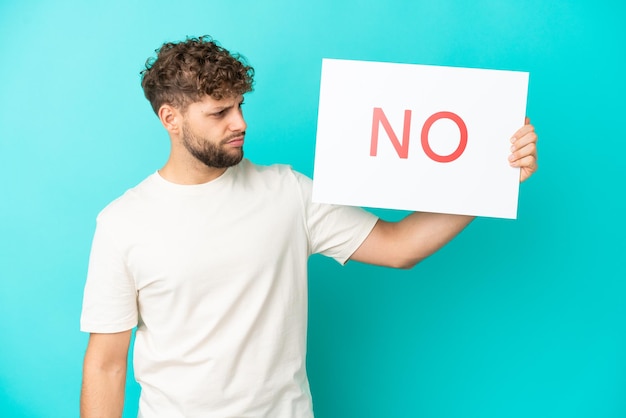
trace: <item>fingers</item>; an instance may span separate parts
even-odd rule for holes
[[[534,143],[530,143],[514,152],[509,156],[509,161],[511,166],[516,167],[525,167],[536,164],[536,146]]]
[[[509,157],[509,164],[513,167],[520,167],[520,181],[524,181],[534,173],[537,169],[537,149],[536,145],[537,141],[537,136],[534,129],[534,126],[530,124],[529,118],[525,118],[527,124],[518,130],[511,139],[512,144],[511,149],[511,154]]]
[[[518,160],[526,156],[533,155],[536,157],[537,149],[536,145],[537,139],[537,135],[531,132],[514,141],[510,148],[511,153],[509,157],[509,161],[513,162]]]
[[[525,125],[516,132],[511,139],[511,142],[514,144],[519,140],[523,138],[529,139],[532,141],[536,142],[537,137],[534,130],[534,126],[529,124],[528,124],[526,125]]]
[[[519,153],[523,149],[532,153],[536,152],[536,148],[537,136],[532,125],[525,125],[523,128],[519,129],[511,139],[512,144],[511,149],[512,154]],[[526,148],[531,144],[536,145],[532,149]]]

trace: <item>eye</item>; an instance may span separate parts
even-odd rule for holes
[[[217,118],[221,118],[225,116],[228,110],[229,109],[224,109],[220,111],[215,113],[212,113],[211,116]]]

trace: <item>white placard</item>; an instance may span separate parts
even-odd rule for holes
[[[524,72],[328,59],[323,59],[314,172],[313,200],[318,202],[370,207],[458,214],[516,219],[519,184],[519,169],[509,167],[510,137],[524,124],[529,74]]]

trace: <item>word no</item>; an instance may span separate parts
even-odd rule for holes
[[[459,158],[462,154],[467,146],[468,134],[467,127],[461,117],[454,113],[445,111],[441,111],[430,116],[425,122],[422,128],[421,135],[421,145],[426,155],[435,162],[446,163],[451,162]],[[381,123],[399,157],[404,159],[408,158],[409,143],[411,119],[411,110],[405,110],[404,115],[404,122],[402,138],[402,142],[399,141],[386,116],[381,108],[374,108],[373,113],[372,132],[371,139],[370,156],[376,156],[378,147],[379,126]],[[460,132],[460,141],[456,150],[448,155],[440,155],[434,152],[430,146],[429,141],[429,131],[433,124],[440,119],[449,119],[456,123]]]

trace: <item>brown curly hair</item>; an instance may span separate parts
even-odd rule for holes
[[[209,35],[196,38],[188,38],[184,41],[163,44],[159,49],[155,50],[158,56],[150,58],[146,61],[145,68],[141,73],[142,78],[141,82],[144,93],[156,114],[163,104],[169,104],[185,112],[188,105],[201,100],[203,96],[208,95],[217,100],[242,94],[252,91],[253,85],[254,69],[248,65],[244,58],[237,54],[232,54],[227,50],[220,46]]]

